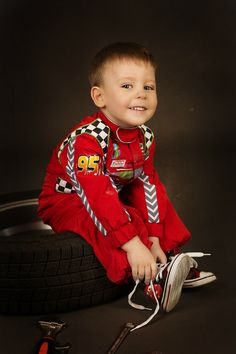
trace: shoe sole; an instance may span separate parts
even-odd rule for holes
[[[191,265],[191,259],[188,255],[182,254],[178,254],[172,261],[170,265],[166,279],[162,297],[161,301],[161,305],[164,311],[169,312],[175,307],[179,300],[181,295],[182,288],[190,269]]]
[[[210,274],[200,278],[185,280],[184,285],[183,283],[183,288],[190,288],[199,287],[210,283],[216,280],[216,276],[214,274]]]

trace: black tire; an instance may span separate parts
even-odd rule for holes
[[[0,222],[1,226],[0,235],[0,312],[11,314],[39,314],[54,313],[73,310],[110,301],[127,293],[128,287],[115,284],[108,280],[105,270],[95,256],[91,247],[78,235],[69,232],[58,234],[53,233],[51,229],[45,226],[36,216],[37,202],[37,194],[30,192],[23,195],[14,195],[14,202],[12,196],[3,197],[4,202],[0,206]]]

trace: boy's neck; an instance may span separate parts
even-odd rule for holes
[[[130,127],[124,128],[120,126],[115,123],[101,111],[99,113],[102,117],[104,121],[108,124],[112,131],[112,132],[116,139],[117,140],[123,143],[130,143],[135,141],[137,137],[140,130],[140,128],[136,126],[134,127]]]

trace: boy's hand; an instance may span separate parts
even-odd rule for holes
[[[150,250],[155,260],[160,262],[162,264],[166,264],[167,262],[167,258],[164,252],[161,247],[159,241],[159,239],[160,238],[152,236],[154,237],[149,237],[149,240],[153,242],[153,245],[152,245]]]
[[[157,269],[156,262],[152,254],[148,248],[142,243],[138,236],[136,236],[130,240],[121,247],[127,254],[128,261],[131,267],[133,279],[135,280],[140,279],[140,280],[144,279],[146,284],[150,284],[150,280],[154,280],[157,274]]]

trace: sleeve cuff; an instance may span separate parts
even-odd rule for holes
[[[109,241],[114,248],[116,248],[120,247],[131,239],[137,235],[138,235],[138,231],[136,229],[131,223],[127,223],[119,228],[119,230],[114,230],[108,233],[107,238],[108,236]]]
[[[148,231],[149,236],[155,237],[155,236],[161,239],[163,236],[163,224],[159,223],[146,223],[145,225]]]

